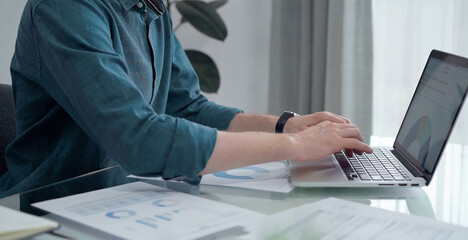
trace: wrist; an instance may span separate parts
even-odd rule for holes
[[[235,116],[231,122],[227,131],[230,132],[244,132],[248,131],[267,132],[273,132],[274,134],[275,125],[278,121],[278,117],[271,116],[265,115],[255,115],[243,113],[240,113]]]
[[[275,128],[275,132],[278,133],[283,133],[285,129],[286,124],[289,120],[289,119],[300,115],[294,112],[289,111],[285,111],[278,119]]]
[[[280,137],[281,135],[282,141],[281,148],[280,148],[283,155],[281,158],[283,160],[289,160],[296,159],[298,151],[298,143],[300,142],[298,138],[297,134],[279,134]]]

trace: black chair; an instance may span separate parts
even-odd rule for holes
[[[0,176],[4,174],[8,170],[5,161],[5,150],[8,144],[15,138],[16,134],[15,119],[16,121],[15,115],[15,111],[13,97],[12,86],[8,85],[0,84]]]

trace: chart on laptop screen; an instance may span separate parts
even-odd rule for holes
[[[439,156],[457,113],[464,96],[467,87],[468,69],[445,62],[435,58],[431,58],[428,63],[417,90],[409,108],[401,129],[397,137],[397,142],[405,148],[417,161],[423,165],[425,169],[432,173]]]

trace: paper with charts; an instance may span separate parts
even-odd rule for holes
[[[269,163],[248,166],[230,170],[204,175],[201,181],[201,184],[206,185],[212,185],[234,187],[251,189],[284,193],[289,193],[294,187],[291,182],[289,169],[283,162],[273,162]],[[143,179],[157,181],[165,181],[160,177],[148,177],[142,176],[130,175],[127,177],[132,178]]]
[[[240,223],[245,219],[255,219],[262,215],[257,213],[237,207],[166,189],[142,182],[136,182],[114,187],[33,204],[34,206],[60,216],[65,217],[121,238],[130,239],[168,239],[172,240],[181,239],[194,239],[227,229],[237,229],[242,228],[235,223]]]
[[[333,198],[330,198],[307,204],[272,215],[266,218],[258,225],[252,227],[249,235],[241,239],[269,239],[274,240],[279,239],[283,240],[310,239],[332,240],[339,239],[364,240],[370,239],[377,240],[459,240],[468,239],[468,228],[441,222],[432,219],[385,210],[358,203]]]
[[[227,186],[245,188],[268,191],[288,193],[294,188],[290,181],[290,177],[289,168],[284,163],[278,162],[271,162],[273,163],[268,163],[249,166],[239,168],[216,173],[203,176],[201,184]]]

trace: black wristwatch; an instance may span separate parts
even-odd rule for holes
[[[277,122],[275,129],[275,132],[278,133],[283,133],[283,130],[286,123],[290,118],[297,116],[299,116],[300,115],[294,112],[289,111],[285,111],[280,117]]]

